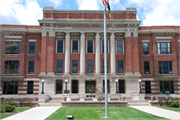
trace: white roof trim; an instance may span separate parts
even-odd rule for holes
[[[142,42],[149,42],[149,40],[142,40]]]
[[[168,40],[166,39],[170,40],[173,38],[171,37],[156,37],[156,39],[161,40]]]
[[[6,39],[22,39],[22,36],[5,36]]]
[[[29,39],[29,42],[36,42],[36,39]]]

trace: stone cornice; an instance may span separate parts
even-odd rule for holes
[[[154,80],[178,80],[179,78],[179,76],[154,76]]]
[[[3,81],[20,81],[24,80],[24,76],[2,76],[1,79]]]
[[[0,28],[0,31],[4,32],[2,33],[15,34],[20,34],[33,33],[41,33],[41,29],[26,29],[12,28]]]
[[[174,30],[171,29],[167,30],[138,30],[139,34],[146,34],[159,35],[172,35],[179,34],[180,33],[179,30]]]

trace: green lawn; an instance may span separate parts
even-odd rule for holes
[[[174,111],[180,112],[180,108],[171,108],[161,107],[161,108],[169,110]]]
[[[104,107],[102,108],[103,112],[95,112],[100,110],[100,107],[63,107],[61,108],[60,108],[52,114],[45,120],[60,120],[67,119],[67,115],[73,115],[75,119],[81,119],[86,120],[84,119],[89,119],[93,120],[98,119],[104,120],[105,112],[104,113],[105,108]],[[147,113],[146,113],[136,109],[128,107],[108,107],[109,117],[111,117],[107,120],[168,120],[165,118],[160,117]]]
[[[15,108],[14,112],[22,112],[26,110],[27,110],[32,108]],[[0,115],[0,119],[2,119],[13,115],[15,114],[5,114],[1,113]]]

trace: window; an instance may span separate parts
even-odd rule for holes
[[[123,53],[123,41],[121,40],[117,40],[117,53]]]
[[[6,41],[6,46],[5,53],[8,54],[20,54],[20,41]]]
[[[103,91],[105,94],[105,80],[103,80]],[[109,80],[107,80],[108,93],[110,93],[109,84]]]
[[[19,74],[19,61],[5,61],[4,72],[4,74]]]
[[[108,64],[108,59],[107,62],[107,73],[109,73]],[[104,72],[104,59],[103,61],[103,74]]]
[[[3,94],[17,94],[18,92],[18,81],[4,81],[3,84],[4,82],[3,89]]]
[[[158,54],[171,54],[170,43],[167,42],[165,43],[160,42],[162,43],[157,43],[157,46]]]
[[[78,73],[78,60],[72,60],[72,73]]]
[[[86,81],[86,93],[95,93],[96,83],[95,81]]]
[[[28,81],[27,92],[27,94],[33,94],[33,87],[34,81]]]
[[[87,67],[87,73],[93,73],[93,60],[88,60],[87,63],[88,64]]]
[[[173,81],[160,81],[160,93],[163,94],[174,94],[174,85]]]
[[[29,42],[29,54],[35,54],[35,42]]]
[[[143,45],[143,54],[149,54],[149,43],[144,42]]]
[[[78,93],[78,80],[72,80],[72,93]]]
[[[118,60],[118,73],[123,73],[123,60]]]
[[[172,74],[173,73],[172,70],[172,61],[159,61],[159,74]]]
[[[104,53],[104,40],[102,40],[102,53]],[[106,41],[107,42],[106,45],[106,49],[108,54],[108,40]]]
[[[72,53],[78,53],[78,40],[73,40],[72,43]]]
[[[57,60],[57,73],[63,73],[63,60]]]
[[[34,61],[29,61],[28,74],[34,74]]]
[[[93,40],[88,40],[87,43],[87,53],[93,53]]]
[[[62,80],[56,80],[56,94],[62,94],[62,89],[63,85],[62,84]]]
[[[145,81],[145,91],[147,94],[151,94],[151,81]]]
[[[57,40],[57,53],[63,53],[63,40]]]
[[[120,80],[118,81],[119,83],[119,93],[125,93],[125,84],[124,80]]]
[[[150,68],[149,61],[144,61],[144,74],[150,74]]]

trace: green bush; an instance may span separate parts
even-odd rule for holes
[[[8,105],[9,104],[5,101],[1,101],[1,106],[0,104],[1,112],[0,110],[1,114],[3,112],[5,112],[5,110]]]
[[[9,101],[11,100],[7,101],[9,105],[13,105],[17,107],[17,102],[13,101]]]
[[[8,105],[6,108],[6,112],[11,112],[15,110],[16,106],[12,105]]]
[[[169,103],[170,106],[173,107],[179,107],[179,101],[177,100],[178,101],[171,100]]]
[[[177,99],[175,106],[178,107],[179,107],[179,101]]]

